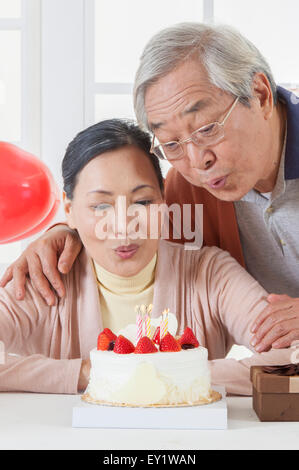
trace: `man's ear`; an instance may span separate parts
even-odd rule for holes
[[[260,107],[263,111],[264,117],[265,119],[269,119],[273,112],[274,102],[273,95],[270,83],[268,79],[265,74],[260,72],[261,73],[256,73],[253,79],[252,84],[252,90],[253,96],[259,100]]]
[[[76,227],[74,220],[72,206],[72,200],[71,200],[67,197],[65,192],[63,192],[63,202],[65,214],[66,214],[67,222],[70,228],[75,229]]]

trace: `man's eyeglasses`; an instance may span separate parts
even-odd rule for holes
[[[195,145],[202,146],[214,144],[220,141],[224,136],[224,125],[226,121],[236,105],[240,97],[237,97],[230,108],[222,121],[223,122],[214,122],[206,125],[194,131],[189,138],[179,141],[172,141],[164,143],[155,146],[155,141],[156,137],[154,135],[150,151],[160,159],[164,160],[166,159],[170,161],[177,160],[183,158],[185,153],[183,144],[192,141]]]

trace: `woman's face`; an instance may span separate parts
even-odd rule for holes
[[[64,202],[68,223],[71,228],[76,228],[88,253],[97,263],[110,272],[125,277],[133,276],[139,272],[150,262],[157,250],[161,226],[161,216],[159,219],[156,231],[159,237],[151,238],[149,233],[154,231],[149,217],[151,205],[164,203],[155,171],[149,159],[142,150],[134,146],[126,146],[119,149],[106,152],[91,160],[78,175],[72,201],[64,197]]]

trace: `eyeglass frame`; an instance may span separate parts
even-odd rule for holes
[[[235,107],[241,96],[237,96],[226,114],[221,122],[217,121],[212,122],[203,126],[192,132],[192,134],[187,138],[183,140],[175,141],[171,141],[160,144],[156,146],[154,146],[154,141],[156,137],[157,136],[153,135],[150,151],[152,153],[156,156],[161,160],[165,160],[172,161],[178,160],[184,157],[185,154],[184,149],[182,144],[192,141],[195,145],[199,146],[202,144],[199,144],[193,140],[193,135],[206,127],[213,125],[211,124],[216,124],[219,126],[224,127],[224,125],[230,115]],[[166,157],[160,156],[155,153],[154,150],[155,147],[162,147],[166,145],[171,143],[175,143],[180,145],[182,149],[182,154],[178,157],[170,159]],[[224,136],[223,134],[222,139]]]

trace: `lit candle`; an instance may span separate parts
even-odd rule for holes
[[[144,316],[145,328],[145,336],[150,337],[150,327],[151,321],[150,316],[148,312],[148,309],[146,305],[142,305],[141,308],[142,312]]]
[[[135,309],[136,314],[137,312],[136,319],[136,339],[137,343],[138,343],[142,336],[142,331],[143,321],[141,313],[140,315],[140,310],[139,306],[136,306]]]
[[[151,340],[153,335],[151,324],[151,314],[153,305],[151,303],[147,308],[147,335]]]
[[[165,332],[165,326],[166,328],[165,321],[165,309],[162,313],[162,319],[160,325],[160,340],[164,337],[166,333]]]
[[[147,309],[147,312],[150,316],[152,311],[153,306],[154,305],[150,304]]]
[[[147,323],[146,312],[146,307],[143,303],[140,308],[142,316],[143,324],[143,332],[142,336],[147,336],[147,325],[146,321]]]
[[[168,317],[169,309],[166,309],[165,312],[165,335],[167,334],[168,330]]]

